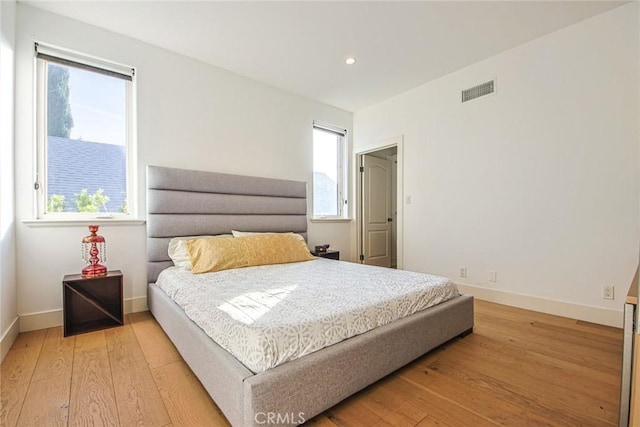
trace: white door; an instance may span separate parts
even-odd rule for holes
[[[362,155],[362,184],[363,244],[363,263],[366,264],[387,267],[391,267],[390,238],[390,224],[391,220],[390,209],[390,194],[391,168],[390,161],[368,155]]]

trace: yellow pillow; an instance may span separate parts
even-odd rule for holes
[[[235,237],[235,240],[240,242],[244,247],[249,265],[254,266],[272,264],[279,264],[312,260],[316,258],[311,255],[304,239],[299,235],[291,233],[264,233],[262,234],[249,235],[242,237]]]
[[[223,235],[210,235],[198,236],[176,237],[171,239],[168,248],[168,254],[176,267],[187,270],[191,270],[192,265],[186,244],[186,240],[199,239],[222,238],[233,238],[233,235],[229,234]]]
[[[298,262],[316,259],[309,251],[304,241],[292,234],[265,233],[230,239],[202,239],[188,240],[187,245],[192,265],[192,273],[199,273],[212,272],[241,267]]]
[[[237,243],[235,238],[230,238],[226,239],[195,239],[186,241],[187,248],[191,262],[191,273],[201,273],[219,271],[234,268],[246,267],[248,264],[246,256],[244,255],[242,247]]]

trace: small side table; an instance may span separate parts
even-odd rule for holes
[[[335,260],[339,260],[340,252],[337,250],[328,250],[324,252],[311,251],[311,254],[318,257],[326,258]]]
[[[88,278],[78,274],[72,275],[65,275],[62,282],[63,290],[64,336],[69,336],[116,326],[124,325],[123,292],[123,275],[120,270],[109,271],[105,276]]]

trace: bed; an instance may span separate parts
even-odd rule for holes
[[[302,182],[205,172],[154,166],[147,166],[147,203],[148,303],[151,312],[231,424],[235,426],[257,426],[271,421],[279,425],[293,425],[300,424],[447,341],[470,333],[473,328],[473,297],[461,295],[429,308],[256,374],[210,338],[156,283],[159,274],[173,265],[166,251],[172,237],[226,234],[234,230],[262,232],[294,232],[306,238],[307,226],[306,183]]]

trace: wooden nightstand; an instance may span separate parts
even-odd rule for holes
[[[123,275],[120,270],[110,271],[104,276],[87,278],[77,274],[64,276],[62,283],[63,287],[64,336],[68,336],[86,332],[93,331],[124,324],[123,293]]]
[[[340,252],[337,250],[326,250],[328,251],[324,252],[311,251],[311,254],[318,257],[326,258],[335,260],[339,260]]]

